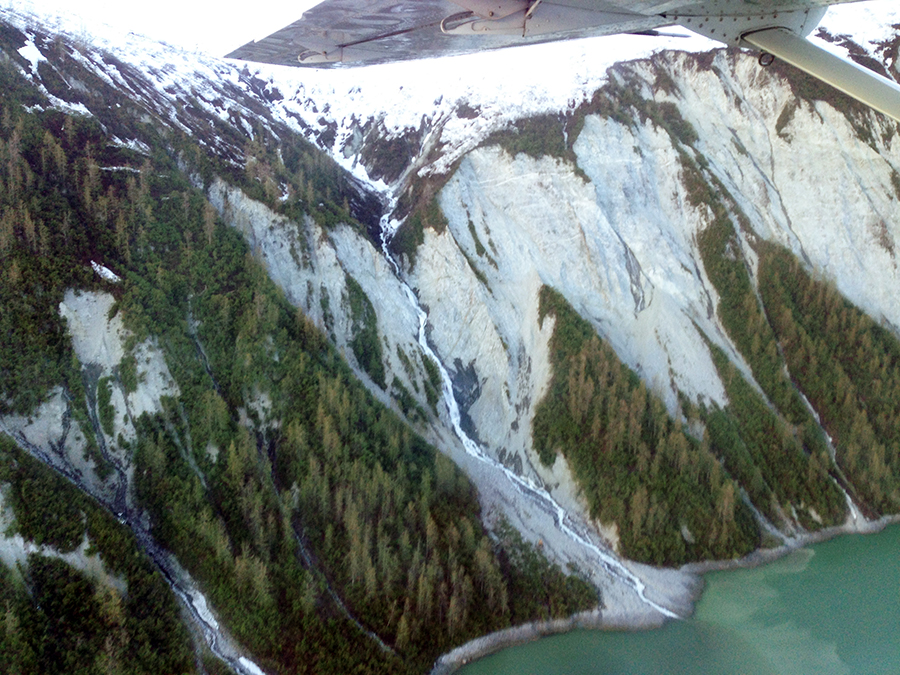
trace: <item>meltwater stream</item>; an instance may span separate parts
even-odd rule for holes
[[[116,495],[113,501],[91,492],[68,465],[51,456],[48,452],[32,443],[23,435],[11,429],[0,419],[0,432],[13,440],[19,448],[68,481],[116,517],[118,521],[132,531],[140,548],[154,564],[191,619],[210,652],[224,662],[235,672],[241,675],[265,675],[264,671],[243,653],[241,648],[214,618],[205,597],[198,588],[196,583],[171,555],[160,546],[145,527],[142,521],[142,514],[126,498],[128,471],[113,453],[103,450],[105,458],[110,462],[119,479]]]
[[[667,618],[680,619],[678,615],[647,597],[644,582],[611,554],[603,550],[577,531],[570,517],[549,493],[525,478],[515,473],[498,461],[489,456],[466,434],[461,425],[461,417],[458,404],[453,394],[452,382],[449,373],[428,343],[426,334],[427,314],[422,308],[415,293],[403,277],[398,263],[390,252],[389,243],[399,224],[389,218],[396,204],[391,200],[380,222],[382,251],[394,270],[396,276],[419,319],[418,342],[424,354],[436,364],[441,375],[443,399],[446,405],[454,431],[467,453],[495,471],[501,472],[517,491],[554,516],[556,525],[568,538],[595,555],[605,570],[612,576],[622,581],[634,590],[641,601]]]

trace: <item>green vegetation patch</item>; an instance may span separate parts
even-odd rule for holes
[[[111,402],[113,379],[106,377],[99,379],[97,386],[97,405],[99,421],[104,432],[107,436],[112,436],[114,431],[114,423],[115,409]]]
[[[756,548],[760,537],[751,513],[739,496],[739,489],[705,443],[696,442],[669,417],[664,406],[617,357],[559,293],[545,286],[540,293],[540,319],[553,315],[556,323],[550,345],[553,376],[547,393],[536,409],[532,433],[535,448],[544,464],[552,464],[558,451],[563,453],[585,495],[592,519],[617,525],[623,554],[631,558],[656,564],[677,565],[691,560],[738,557]]]
[[[814,530],[843,522],[846,514],[846,505],[843,495],[829,474],[830,458],[824,446],[806,448],[802,443],[817,440],[815,436],[805,437],[779,417],[746,380],[718,347],[709,345],[730,402],[724,412],[715,412],[708,418],[708,432],[713,452],[722,458],[726,468],[746,490],[751,500],[776,526],[783,527],[787,520],[796,519],[805,529]]]
[[[327,228],[346,216],[350,182],[340,170],[298,137],[282,143],[255,120],[252,141],[217,121],[194,136],[160,125],[138,124],[126,117],[133,104],[109,90],[102,120],[24,108],[28,90],[10,63],[0,63],[4,95],[0,99],[0,158],[6,170],[0,189],[0,341],[0,413],[32,410],[53,386],[65,387],[74,416],[89,434],[88,393],[57,308],[67,288],[113,292],[124,323],[137,343],[152,337],[161,348],[181,395],[163,399],[162,412],[137,419],[133,452],[135,497],[160,545],[172,552],[200,586],[221,620],[266,672],[423,673],[440,653],[475,636],[511,625],[510,586],[518,558],[501,568],[498,550],[481,524],[477,496],[461,472],[372,397],[309,319],[288,304],[237,232],[225,226],[186,174],[199,175],[207,186],[220,177],[297,221],[306,212]],[[49,619],[23,594],[0,585],[24,603],[0,629],[2,644],[12,633],[24,672],[80,672],[122,672],[193,673],[194,664],[175,601],[131,534],[95,504],[0,437],[0,467],[22,536],[70,549],[87,538],[112,573],[126,577],[127,593],[119,596],[125,622],[98,626],[77,613],[79,606],[105,611],[93,581],[38,559],[34,565],[51,605],[73,619],[59,644],[77,643],[71,663],[57,664],[42,642]],[[359,362],[385,386],[375,312],[356,281],[347,281]],[[551,597],[543,592],[515,616],[534,618],[577,603],[564,582]],[[106,131],[122,127],[151,150],[145,155],[123,155]],[[431,193],[422,197],[417,228],[447,226]],[[242,167],[208,150],[224,139],[246,150]],[[425,360],[426,396],[436,406],[441,384],[437,367]],[[124,279],[114,287],[95,278],[89,260],[100,260]],[[127,391],[136,387],[138,364],[125,362],[118,373]],[[96,402],[108,429],[109,383],[104,381]],[[127,633],[127,654],[120,651],[122,625]],[[261,400],[271,404],[268,415],[257,412]],[[131,171],[101,171],[105,166],[127,166]],[[364,631],[377,632],[383,646]],[[106,83],[90,81],[102,93]]]
[[[536,160],[546,156],[556,157],[575,166],[576,158],[566,139],[566,130],[567,118],[563,115],[545,115],[519,120],[509,129],[494,133],[482,142],[482,146],[498,145],[512,156],[522,153]]]
[[[726,330],[751,367],[754,377],[776,408],[772,411],[763,399],[744,379],[720,349],[708,343],[729,398],[727,410],[713,411],[707,418],[707,428],[714,452],[723,459],[725,466],[746,490],[752,502],[776,525],[796,518],[805,527],[812,530],[842,522],[846,514],[844,499],[828,473],[832,464],[823,438],[814,419],[794,385],[786,375],[786,365],[779,351],[777,340],[753,284],[733,220],[740,222],[744,217],[726,190],[717,180],[707,177],[697,164],[682,153],[682,178],[693,206],[706,205],[714,216],[698,237],[699,250],[706,270],[719,296],[716,311]],[[753,243],[757,240],[751,233],[744,231]]]
[[[822,426],[834,440],[838,466],[844,474],[836,476],[869,514],[896,513],[900,508],[900,430],[896,422],[900,417],[900,343],[895,335],[877,323],[841,296],[832,283],[811,276],[794,256],[774,243],[761,246],[760,267],[760,290],[793,377],[821,418]]]
[[[415,266],[417,248],[424,243],[424,229],[432,229],[439,233],[444,231],[448,224],[446,218],[441,210],[436,197],[433,198],[416,208],[410,213],[396,231],[389,244],[390,249],[396,257],[406,256],[411,268]]]
[[[644,85],[643,76],[629,70],[627,65],[613,66],[616,75],[609,78],[609,82],[595,93],[591,100],[578,107],[571,115],[566,127],[570,146],[574,143],[583,129],[585,118],[590,115],[597,115],[629,127],[650,122],[656,127],[664,130],[672,139],[675,145],[691,146],[697,143],[699,137],[693,125],[683,117],[674,102],[643,98]],[[657,64],[652,58],[651,65],[657,77],[657,86],[662,92],[670,88],[674,91],[674,85],[665,73],[666,64]]]
[[[131,394],[137,391],[138,383],[138,373],[136,356],[132,353],[127,353],[122,359],[118,367],[118,378],[126,394]]]
[[[346,284],[352,327],[351,348],[359,364],[378,386],[385,390],[386,385],[383,358],[383,352],[378,329],[377,318],[374,307],[358,282],[353,277],[346,275]]]
[[[486,254],[486,250],[482,244],[477,234],[474,223],[469,218],[468,223],[468,229],[471,236],[475,245],[476,251],[477,256],[483,256]]]
[[[424,385],[427,400],[434,413],[437,414],[437,404],[441,397],[443,385],[440,371],[438,365],[429,357],[422,355],[422,362],[427,376]]]
[[[84,514],[79,505],[80,499],[71,500],[72,490],[67,488],[66,482],[48,469],[40,469],[38,463],[26,459],[15,461],[21,456],[10,439],[0,435],[0,483],[9,483],[10,487],[4,495],[6,501],[15,514],[15,530],[25,538],[39,546],[48,545],[64,553],[73,551],[82,543],[84,536]]]
[[[327,289],[323,284],[320,288],[320,305],[323,316],[323,322],[326,333],[331,337],[332,341],[336,340],[334,332],[334,316],[330,307],[330,297]]]
[[[0,626],[0,654],[7,672],[28,675],[83,673],[143,673],[164,675],[195,672],[189,633],[181,620],[176,600],[129,530],[71,484],[19,450],[11,440],[0,435],[0,484],[6,484],[5,495],[14,515],[16,529],[28,540],[63,552],[74,550],[86,537],[89,542],[88,555],[97,554],[110,573],[124,578],[127,589],[124,593],[93,580],[61,560],[32,553],[22,569],[28,590],[17,582],[8,569],[0,565],[0,606],[5,607],[6,619]]]
[[[425,411],[401,381],[395,377],[392,381],[391,385],[393,398],[397,401],[403,414],[412,422],[428,420]]]
[[[683,157],[682,176],[693,175],[684,181],[689,188],[689,197],[693,206],[705,205],[713,209],[713,219],[698,235],[699,250],[705,269],[719,296],[716,311],[731,338],[750,364],[756,380],[782,413],[792,423],[801,425],[812,418],[796,389],[784,372],[784,362],[778,351],[777,341],[755,290],[732,218],[732,213],[737,213],[737,218],[743,218],[730,196],[716,180],[709,184],[697,165]],[[751,233],[747,233],[750,238],[757,240]]]
[[[396,352],[401,364],[415,391],[418,393],[419,391],[416,375],[412,362],[409,357],[398,343],[396,346]]]
[[[509,601],[511,605],[511,617],[513,625],[535,620],[531,617],[537,616],[544,620],[562,618],[596,607],[602,600],[593,586],[574,574],[565,574],[558,565],[549,563],[539,545],[535,546],[525,541],[520,534],[505,520],[501,520],[495,528],[501,568],[509,577]]]

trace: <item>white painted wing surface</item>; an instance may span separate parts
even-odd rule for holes
[[[327,0],[304,13],[299,20],[261,40],[249,43],[228,54],[228,58],[284,65],[326,67],[344,64],[360,65],[462,54],[525,44],[629,32],[643,32],[672,23],[658,13],[649,15],[633,12],[609,2],[586,0],[542,0],[526,20],[525,14],[531,3],[524,3],[525,9],[497,19],[481,17],[465,7],[484,3],[462,1],[458,4],[445,0]],[[499,6],[513,3],[497,0]],[[488,24],[490,31],[478,30]]]
[[[226,56],[231,58],[282,65],[328,67],[344,64],[360,65],[453,55],[534,43],[622,33],[646,33],[663,26],[682,24],[704,34],[717,23],[739,27],[771,27],[779,18],[849,0],[640,0],[326,0],[306,11],[300,19],[264,39],[246,44]]]
[[[640,0],[408,0],[326,0],[307,11],[299,20],[260,41],[245,44],[227,57],[280,65],[326,67],[372,64],[446,56],[534,43],[622,33],[651,33],[661,26],[679,25],[732,46],[753,46],[771,52],[900,122],[900,88],[895,82],[846,62],[801,39],[817,26],[829,5],[855,0]]]

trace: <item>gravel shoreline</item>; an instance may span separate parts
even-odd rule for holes
[[[527,623],[485,635],[470,641],[441,656],[432,668],[430,675],[448,675],[473,661],[509,647],[552,635],[579,629],[622,630],[632,631],[659,628],[670,619],[640,600],[634,590],[623,582],[616,587],[604,587],[604,607],[576,614],[565,618]],[[628,567],[643,580],[647,597],[682,616],[689,616],[703,589],[702,577],[674,569],[655,568],[635,563],[628,563]]]
[[[495,632],[475,639],[441,656],[434,665],[430,675],[448,675],[471,662],[509,647],[552,635],[578,629],[637,630],[657,628],[663,625],[668,619],[653,610],[632,614],[611,613],[598,609],[577,614],[567,618],[529,623]]]
[[[556,634],[582,629],[638,631],[658,628],[670,620],[639,600],[632,589],[616,589],[623,591],[610,598],[608,588],[604,592],[605,607],[554,620],[533,622],[509,628],[476,638],[444,654],[435,663],[429,675],[450,675],[469,663],[509,647]],[[645,583],[648,597],[674,610],[685,619],[691,616],[705,584],[701,575],[709,572],[754,567],[772,562],[808,545],[820,543],[844,534],[870,534],[879,532],[892,523],[900,523],[900,515],[884,517],[876,521],[848,522],[843,525],[792,538],[783,545],[769,549],[759,549],[740,559],[698,562],[685,565],[678,569],[652,567],[632,562],[626,563]]]
[[[873,534],[881,531],[890,524],[900,523],[900,514],[896,515],[885,516],[877,520],[858,523],[848,521],[844,525],[828,528],[796,537],[777,547],[766,549],[759,549],[742,558],[730,560],[707,561],[687,564],[679,569],[689,574],[701,575],[708,572],[755,567],[772,562],[806,546],[823,542],[842,535],[853,534]]]

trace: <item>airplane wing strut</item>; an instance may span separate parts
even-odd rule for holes
[[[655,34],[659,28],[677,25],[735,47],[753,47],[779,58],[900,122],[900,87],[895,82],[833,54],[804,39],[823,18],[828,5],[856,0],[324,0],[305,12],[299,20],[264,39],[249,43],[233,51],[228,57],[281,65],[324,67],[373,64],[467,53],[512,46],[619,33]]]
[[[742,40],[761,50],[777,57],[900,122],[900,85],[866,68],[837,56],[809,41],[783,28],[773,28],[743,35]]]

